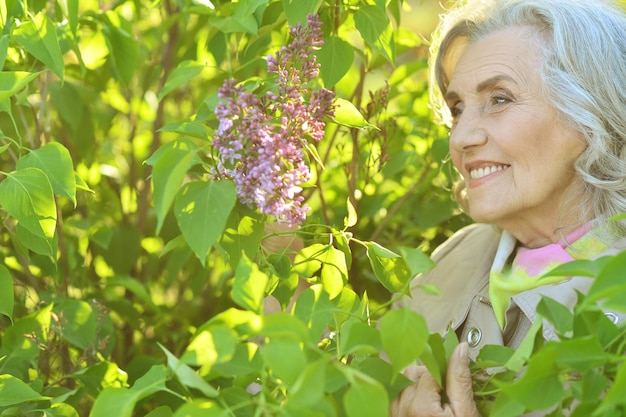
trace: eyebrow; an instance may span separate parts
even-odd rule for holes
[[[494,76],[480,82],[476,87],[476,92],[480,93],[485,91],[496,85],[502,81],[506,81],[515,83],[515,80],[511,76],[504,74],[499,74]],[[444,98],[447,102],[457,100],[459,99],[459,95],[454,91],[447,91]]]

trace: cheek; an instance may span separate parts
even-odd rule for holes
[[[450,153],[451,159],[454,165],[459,172],[461,172],[462,158],[461,153],[454,150],[455,149],[450,148]]]

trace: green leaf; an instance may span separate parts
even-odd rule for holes
[[[20,404],[25,402],[45,400],[51,398],[43,396],[34,390],[28,385],[16,377],[9,375],[0,375],[0,407],[5,407]]]
[[[320,73],[325,87],[330,89],[347,74],[353,63],[354,59],[354,50],[352,45],[340,38],[335,36],[329,36],[324,39],[324,44],[319,51],[316,52],[317,62],[321,64]]]
[[[177,410],[173,417],[227,417],[232,414],[228,410],[223,410],[220,406],[213,402],[200,399],[196,399],[191,402],[187,402],[177,409]]]
[[[158,100],[161,101],[165,96],[178,87],[188,83],[195,77],[201,73],[205,66],[193,60],[186,60],[177,65],[177,67],[172,70],[159,93]]]
[[[447,366],[448,362],[445,348],[442,336],[438,333],[433,333],[429,335],[428,341],[420,357],[420,361],[424,364],[430,373],[442,389],[445,389]]]
[[[175,199],[175,213],[177,221],[185,240],[204,266],[210,248],[216,242],[223,232],[228,218],[236,200],[236,192],[234,184],[229,181],[198,181],[185,184]]]
[[[548,297],[543,297],[537,307],[537,313],[541,315],[549,321],[554,326],[559,335],[567,335],[572,333],[574,321],[574,317],[571,311],[563,305]]]
[[[10,43],[10,38],[8,34],[7,34],[0,36],[0,68],[4,68],[4,66],[8,49],[8,47]],[[2,18],[0,12],[0,19]],[[2,101],[1,98],[0,101]]]
[[[63,58],[59,44],[54,23],[50,20],[44,12],[40,12],[30,21],[26,22],[15,28],[12,35],[15,41],[25,50],[43,63],[63,81],[64,77],[64,63]]]
[[[0,103],[1,103],[18,92],[39,76],[43,71],[31,73],[32,72],[16,71],[0,71]]]
[[[242,253],[245,253],[249,258],[253,258],[257,253],[264,234],[264,223],[250,211],[251,215],[246,215],[239,209],[234,209],[228,220],[227,225],[222,235],[219,243],[227,252],[229,256],[229,263],[234,270],[239,263]]]
[[[113,69],[118,78],[127,85],[129,85],[138,66],[139,62],[139,46],[137,42],[128,31],[121,26],[124,22],[122,17],[114,10],[107,10],[106,16],[109,23],[104,25],[103,30],[108,48],[110,52],[110,58]]]
[[[391,292],[402,292],[408,295],[408,284],[412,276],[404,260],[400,255],[396,254],[374,242],[366,242],[367,251],[366,254],[370,261],[371,266],[377,279]]]
[[[344,226],[347,228],[353,227],[357,223],[358,219],[358,216],[355,208],[349,198],[347,200],[347,210],[348,214],[346,218],[344,218]]]
[[[146,163],[153,166],[152,176],[152,182],[154,187],[153,198],[157,219],[156,233],[159,234],[166,216],[178,192],[189,169],[192,165],[196,156],[197,146],[191,141],[187,139],[180,139],[169,142],[164,145],[147,160]]]
[[[284,338],[276,337],[271,339],[261,347],[261,356],[268,369],[279,378],[283,380],[289,385],[293,385],[306,366],[307,362],[306,357],[302,349],[301,343],[295,340]]]
[[[538,340],[543,340],[542,327],[542,320],[536,320],[531,327],[519,346],[505,365],[506,368],[516,372],[521,371],[527,360],[534,352]]]
[[[349,127],[356,128],[375,127],[367,122],[367,121],[360,112],[350,101],[336,97],[333,102],[334,108],[334,114],[332,119],[335,123]]]
[[[369,46],[378,51],[391,63],[395,64],[395,42],[391,23],[384,10],[372,5],[365,5],[360,7],[354,16],[355,26],[360,33],[364,40]]]
[[[607,256],[601,257],[594,260],[577,260],[560,265],[551,270],[541,277],[541,278],[553,276],[564,276],[566,277],[575,276],[596,277],[602,269],[611,258],[612,257]]]
[[[339,295],[347,282],[348,275],[345,257],[343,252],[329,245],[318,259],[322,261],[321,280],[324,290],[328,293],[331,300]]]
[[[387,392],[383,386],[377,381],[370,378],[355,378],[346,392],[343,398],[343,403],[348,417],[381,416],[387,416],[389,412],[389,400]]]
[[[67,299],[55,305],[54,311],[57,315],[63,324],[61,331],[62,337],[69,342],[82,349],[85,349],[90,346],[94,347],[96,342],[97,324],[91,306],[85,301],[73,299]]]
[[[626,289],[626,283],[623,278],[626,267],[626,251],[623,251],[618,254],[609,258],[596,278],[583,302],[585,306],[604,298],[602,305],[605,308],[626,311],[626,301],[623,296]]]
[[[333,304],[341,302],[341,296],[334,299],[331,304],[328,293],[322,289],[321,285],[315,284],[301,292],[293,308],[294,315],[303,323],[307,326],[312,341],[319,341],[328,325],[332,320],[333,316],[332,312],[337,310]],[[344,320],[336,320],[337,328],[343,323]]]
[[[383,348],[380,332],[376,329],[360,321],[352,320],[347,320],[341,328],[339,343],[339,352],[341,356],[346,356],[352,354],[360,355],[363,354],[375,354],[380,352]]]
[[[231,294],[233,301],[238,305],[248,310],[261,314],[263,309],[263,300],[266,294],[266,290],[269,280],[268,276],[258,268],[258,266],[253,262],[243,253],[236,270],[233,284]]]
[[[145,398],[158,392],[166,390],[165,382],[168,378],[168,373],[166,368],[162,365],[154,365],[148,372],[138,379],[131,388],[118,388],[114,387],[106,388],[98,395],[89,415],[91,417],[108,417],[112,416],[123,417],[131,417],[136,403]]]
[[[626,398],[623,393],[626,392],[626,362],[622,361],[618,369],[612,384],[606,395],[602,400],[601,404],[593,415],[596,416],[602,416],[614,407],[626,405]]]
[[[60,7],[64,15],[68,21],[73,35],[76,36],[76,31],[78,26],[79,10],[79,0],[57,0]]]
[[[55,233],[56,223],[56,205],[52,187],[48,178],[42,170],[28,167],[12,173],[8,173],[6,178],[0,184],[0,205],[23,226],[35,235],[51,241]]]
[[[403,309],[392,310],[386,313],[381,320],[380,325],[380,332],[383,346],[392,364],[393,372],[399,372],[407,366],[415,362],[417,358],[421,355],[428,341],[429,333],[425,320],[422,316],[407,308]]]
[[[214,398],[218,396],[217,390],[201,377],[192,369],[166,349],[165,347],[160,344],[159,345],[162,351],[166,354],[168,367],[176,376],[179,382],[185,386],[196,389],[203,393],[206,396],[210,398]]]
[[[283,6],[289,25],[295,26],[299,23],[305,24],[307,15],[311,13],[316,13],[322,2],[322,0],[283,0]]]
[[[293,386],[287,401],[287,406],[292,406],[304,408],[311,406],[322,400],[325,392],[325,372],[327,365],[327,361],[322,359],[308,364],[299,375]]]
[[[242,1],[230,3],[231,11],[232,14],[227,16],[211,16],[208,22],[219,30],[225,33],[240,32],[246,32],[255,35],[258,33],[260,19],[256,16],[259,12],[264,10],[267,4],[267,0],[240,0]]]
[[[548,342],[543,350],[550,349],[556,350],[556,362],[559,366],[569,370],[572,369],[584,373],[595,368],[612,361],[611,355],[605,352],[602,346],[595,335],[589,336],[560,341],[561,342]]]
[[[44,417],[79,417],[79,415],[75,408],[70,405],[66,403],[54,403],[48,409],[44,410]]]
[[[564,389],[560,379],[558,370],[556,369],[555,364],[559,356],[558,349],[546,349],[541,350],[534,354],[530,360],[527,368],[522,376],[509,385],[505,386],[502,390],[507,396],[523,405],[530,411],[546,409],[554,405],[562,399]]]
[[[435,266],[435,264],[430,257],[423,252],[420,248],[413,248],[402,246],[397,249],[407,265],[411,275],[414,276],[418,274],[427,272]]]
[[[74,171],[73,164],[69,151],[64,146],[57,142],[51,142],[41,147],[32,151],[20,159],[15,167],[19,170],[27,168],[38,168],[46,174],[49,180],[55,194],[63,196],[67,198],[76,206],[76,179]]]
[[[13,280],[11,275],[6,267],[0,264],[0,314],[6,315],[8,317],[12,320],[13,319],[14,297]]]

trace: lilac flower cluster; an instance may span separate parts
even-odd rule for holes
[[[323,36],[317,15],[308,15],[306,27],[301,24],[289,29],[294,40],[275,54],[267,57],[268,73],[275,77],[275,87],[261,96],[230,79],[225,81],[218,94],[220,101],[215,110],[219,125],[212,142],[221,155],[217,168],[219,175],[229,177],[234,180],[240,200],[251,207],[257,207],[262,213],[273,215],[277,221],[297,226],[303,222],[309,209],[304,203],[302,184],[310,180],[311,174],[306,159],[306,148],[309,140],[317,144],[324,135],[325,117],[333,114],[334,92],[321,88],[312,88],[311,83],[319,74],[319,65],[313,52],[323,44]]]

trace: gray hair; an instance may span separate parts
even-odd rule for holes
[[[582,181],[583,207],[576,207],[580,212],[579,220],[596,219],[615,226],[612,231],[616,233],[626,222],[605,222],[609,218],[626,212],[626,13],[616,5],[600,0],[469,0],[463,2],[444,16],[431,46],[431,100],[439,119],[446,123],[450,120],[449,111],[442,98],[447,89],[450,75],[445,72],[447,62],[455,51],[453,46],[459,39],[472,43],[497,31],[515,26],[527,26],[538,36],[528,41],[541,42],[539,47],[545,59],[539,70],[546,99],[556,110],[563,121],[582,133],[588,145],[575,164],[575,169]]]

